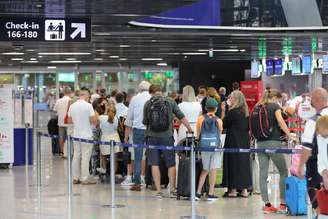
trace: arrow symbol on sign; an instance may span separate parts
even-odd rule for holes
[[[72,39],[75,39],[79,33],[80,35],[81,33],[81,38],[86,38],[86,24],[84,23],[73,23],[72,22],[71,27],[76,29],[75,30],[70,36]]]

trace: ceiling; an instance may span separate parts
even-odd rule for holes
[[[88,43],[18,42],[0,42],[0,66],[45,66],[54,65],[50,61],[81,61],[80,65],[108,65],[112,66],[153,65],[164,63],[175,65],[182,61],[207,61],[236,60],[249,60],[253,58],[258,58],[259,48],[259,40],[266,42],[266,53],[268,57],[282,56],[283,41],[288,36],[292,42],[292,53],[296,55],[311,52],[311,45],[313,38],[318,38],[319,44],[319,51],[328,51],[327,36],[326,31],[320,31],[312,32],[308,31],[278,32],[273,31],[265,32],[221,30],[189,30],[142,28],[129,25],[128,22],[173,8],[197,2],[197,0],[78,0],[14,0],[10,1],[0,0],[0,16],[36,16],[59,17],[91,17],[92,23],[92,40]],[[86,53],[83,55],[43,55],[39,53]],[[22,55],[1,55],[6,52],[14,52],[25,53]],[[214,48],[214,56],[209,59],[208,48]],[[144,58],[156,58],[159,60],[141,60]]]

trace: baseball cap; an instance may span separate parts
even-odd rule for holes
[[[218,106],[218,102],[213,98],[208,98],[206,102],[206,108],[217,108]]]

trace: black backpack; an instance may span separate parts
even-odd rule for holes
[[[120,140],[123,144],[124,141],[125,135],[125,130],[126,126],[125,125],[125,120],[127,120],[123,117],[119,117],[118,122],[117,132],[118,132],[120,139]]]
[[[58,135],[59,131],[58,123],[58,119],[57,117],[55,118],[50,119],[47,125],[48,131],[49,134],[52,135]]]
[[[155,96],[150,99],[150,105],[148,114],[149,128],[151,131],[156,132],[160,132],[167,131],[169,127],[171,121],[169,121],[170,104],[166,98],[161,96]]]
[[[256,140],[266,140],[270,137],[273,130],[271,125],[270,122],[269,115],[266,106],[261,104],[256,106],[250,116],[250,120],[249,122],[251,134]]]

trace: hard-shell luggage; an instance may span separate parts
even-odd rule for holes
[[[58,118],[57,117],[55,118],[50,119],[47,125],[48,133],[51,135],[56,135],[58,136],[59,130],[58,122]],[[52,149],[52,153],[53,155],[61,153],[60,152],[59,141],[58,137],[57,138],[53,138],[51,139]]]
[[[190,153],[179,153],[178,178],[177,176],[177,200],[181,200],[181,197],[185,197],[190,198],[191,192],[191,166]],[[200,153],[196,153],[195,170],[195,177],[196,177],[195,181],[196,191],[197,189],[200,176],[200,175],[203,169],[202,161],[201,158]],[[180,146],[196,146],[198,143],[193,135],[189,137],[187,133],[187,138],[179,143]],[[209,180],[208,175],[203,186],[202,193],[203,195],[204,193],[208,194],[209,190]]]
[[[307,186],[306,179],[300,179],[294,176],[293,176],[286,178],[285,183],[286,186],[285,199],[287,207],[287,214],[294,216],[299,215],[306,215],[307,213]]]
[[[191,192],[191,164],[190,157],[184,156],[184,155],[179,158],[178,174],[177,183],[177,200],[180,200],[182,196],[183,197],[188,197],[189,199]],[[201,172],[202,172],[203,168],[201,159],[197,159],[195,163],[196,168],[195,173],[195,177],[196,177],[195,181],[196,191],[197,189],[199,180]],[[209,191],[209,179],[207,175],[202,191],[202,194],[206,193],[207,195]]]

